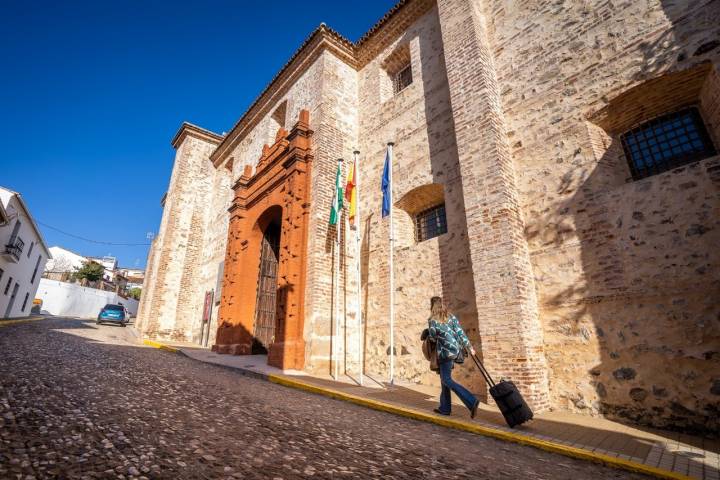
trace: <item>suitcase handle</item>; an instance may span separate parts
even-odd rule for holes
[[[484,366],[480,361],[476,355],[470,353],[470,355],[483,376],[485,381],[492,387],[494,387],[495,383],[489,373]]]

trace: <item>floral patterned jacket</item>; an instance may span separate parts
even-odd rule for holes
[[[443,323],[437,321],[432,318],[428,320],[429,326],[429,338],[437,343],[438,361],[453,360],[458,356],[461,348],[468,348],[470,345],[470,341],[460,325],[458,318],[451,314],[447,322]]]

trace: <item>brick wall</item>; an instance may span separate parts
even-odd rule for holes
[[[612,124],[628,123],[618,116],[600,121],[596,115],[635,87],[644,100],[635,107],[625,103],[615,110],[625,115],[632,111],[636,121],[674,106],[667,103],[682,96],[677,87],[669,88],[661,76],[710,61],[716,74],[720,52],[718,45],[720,6],[717,2],[672,3],[666,2],[526,2],[521,5],[486,1],[491,20],[490,34],[511,152],[515,166],[537,290],[549,369],[551,402],[554,408],[611,415],[657,426],[699,430],[717,428],[718,354],[718,254],[718,209],[717,158],[633,182]],[[715,124],[718,88],[710,74],[703,86],[701,96],[706,123]]]
[[[415,241],[413,219],[403,208],[394,207],[396,245],[394,258],[395,272],[395,373],[398,380],[438,385],[438,376],[430,371],[421,351],[420,334],[427,325],[430,297],[441,294],[468,332],[475,345],[479,347],[477,316],[465,223],[463,197],[444,60],[442,40],[437,10],[432,9],[407,29],[360,71],[359,138],[362,177],[361,198],[363,203],[362,234],[363,295],[362,304],[366,323],[365,340],[365,368],[368,374],[386,382],[389,374],[389,218],[381,219],[381,179],[387,141],[394,141],[394,200],[402,206],[407,195],[420,187],[434,184],[438,185],[447,207],[448,234],[419,243]],[[383,95],[383,84],[387,80],[386,63],[404,49],[409,50],[414,83],[395,95]],[[483,392],[482,378],[468,367],[456,369],[456,376],[473,390]]]
[[[198,273],[203,267],[203,253],[208,245],[206,240],[210,211],[207,206],[212,203],[212,181],[214,169],[208,158],[218,142],[187,134],[178,146],[159,231],[153,245],[149,259],[150,275],[146,276],[145,291],[146,299],[139,317],[140,331],[148,337],[182,341],[197,341],[196,324],[201,320],[204,292],[201,278]]]
[[[720,138],[718,47],[720,8],[718,2],[556,2],[535,0],[519,3],[491,0],[440,0],[412,23],[392,23],[377,35],[387,43],[365,43],[362,67],[357,71],[326,49],[309,59],[295,79],[265,98],[262,113],[215,169],[205,162],[213,147],[189,136],[179,147],[160,230],[151,250],[140,321],[148,334],[195,340],[204,292],[214,287],[214,275],[225,250],[230,189],[247,165],[254,166],[273,131],[284,119],[296,119],[301,109],[309,110],[314,135],[305,301],[306,370],[329,374],[333,336],[340,335],[341,370],[356,376],[362,347],[365,372],[381,381],[387,379],[389,362],[388,219],[380,219],[380,180],[387,141],[395,141],[394,188],[397,245],[395,250],[396,378],[437,385],[420,351],[419,334],[426,324],[429,297],[442,294],[495,375],[513,378],[536,410],[551,408],[612,415],[652,425],[700,430],[717,427],[719,315],[719,200],[720,161],[717,157],[633,182],[618,138],[625,126],[686,102],[697,102],[716,145]],[[352,240],[341,246],[341,328],[335,332],[332,308],[335,229],[327,225],[337,158],[351,159],[354,148],[360,149],[362,214],[360,250]],[[413,215],[422,201],[436,202],[440,191],[446,205],[448,233],[418,244],[413,236]],[[414,82],[399,93],[392,92],[387,69],[409,54]],[[364,328],[358,330],[357,279],[352,266],[359,255],[363,266],[361,304]],[[476,372],[467,366],[456,370],[459,379],[481,394],[484,386]],[[433,196],[412,196],[425,185]]]
[[[471,256],[483,359],[495,376],[512,378],[534,408],[539,411],[548,407],[547,370],[542,337],[542,331],[538,316],[534,280],[526,241],[514,166],[508,143],[506,123],[500,97],[503,85],[498,82],[494,55],[489,41],[487,16],[473,0],[440,0],[438,3],[458,151]]]

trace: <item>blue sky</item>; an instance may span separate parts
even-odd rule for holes
[[[157,232],[161,215],[160,198],[168,186],[174,152],[169,142],[184,119],[219,133],[228,130],[314,28],[322,21],[355,41],[395,4],[395,0],[373,0],[365,3],[322,1],[300,3],[280,1],[134,2],[3,2],[0,26],[0,185],[20,192],[37,220],[71,234],[99,241],[121,243],[145,243],[147,232]],[[76,239],[39,225],[49,246],[60,245],[85,255],[115,255],[122,266],[145,266],[148,246],[99,245]]]

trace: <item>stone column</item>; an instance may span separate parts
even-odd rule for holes
[[[492,375],[513,380],[536,411],[548,408],[548,390],[547,369],[533,276],[518,197],[513,164],[508,145],[499,89],[497,84],[494,60],[481,0],[437,0],[464,195],[483,359]]]

